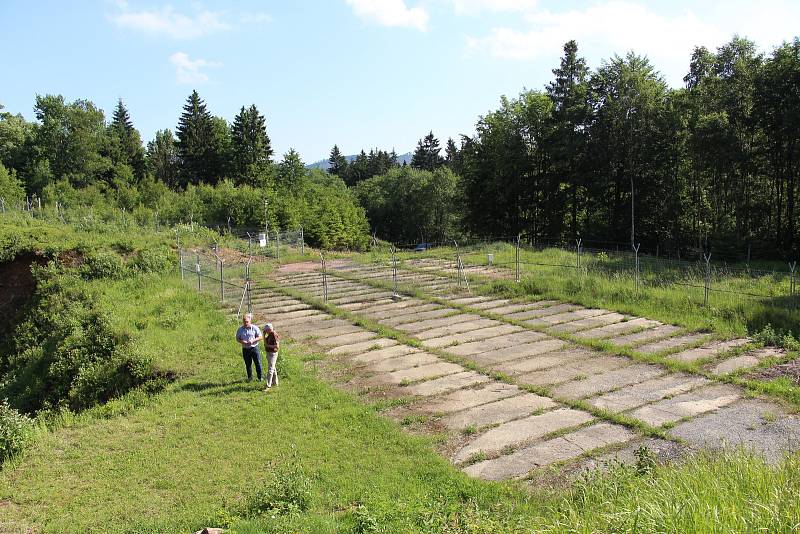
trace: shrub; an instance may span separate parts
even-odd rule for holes
[[[84,278],[88,280],[105,278],[116,279],[121,278],[125,275],[126,269],[125,262],[119,254],[109,251],[98,251],[89,254],[85,257],[81,272]]]
[[[139,251],[131,262],[131,266],[138,271],[144,273],[164,273],[174,268],[175,264],[175,254],[167,247],[157,247],[159,248],[144,249]]]
[[[5,400],[0,401],[0,463],[17,454],[22,451],[32,438],[34,425],[33,420],[9,406]]]
[[[288,465],[278,467],[274,472],[274,477],[266,482],[261,488],[252,493],[247,497],[242,515],[248,517],[267,515],[291,515],[306,511],[310,507],[311,497],[311,479],[301,471],[295,457]]]

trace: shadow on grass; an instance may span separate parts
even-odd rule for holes
[[[264,383],[255,381],[247,383],[246,379],[225,382],[193,382],[185,384],[178,389],[181,391],[187,391],[197,393],[206,396],[222,396],[237,393],[241,393],[261,391]]]

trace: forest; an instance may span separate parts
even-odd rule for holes
[[[145,147],[122,100],[110,119],[88,99],[69,103],[59,96],[36,96],[35,123],[5,112],[0,119],[0,195],[8,203],[17,203],[32,195],[67,206],[103,205],[124,208],[144,221],[158,217],[162,222],[195,221],[211,225],[262,226],[266,216],[271,228],[293,229],[302,225],[312,241],[327,247],[364,247],[370,234],[395,242],[443,241],[457,237],[494,238],[520,235],[530,241],[571,242],[577,238],[626,246],[637,244],[676,255],[711,250],[724,256],[742,257],[751,248],[755,257],[794,258],[800,244],[796,219],[800,157],[800,38],[764,53],[751,40],[735,37],[715,51],[698,46],[689,59],[684,88],[670,88],[649,59],[634,52],[612,57],[590,71],[574,40],[566,43],[550,83],[542,90],[525,90],[513,98],[502,96],[499,107],[478,118],[474,134],[446,140],[444,149],[432,131],[418,142],[410,167],[398,165],[395,151],[364,150],[349,164],[338,145],[331,150],[329,172],[307,169],[294,149],[275,161],[263,114],[254,106],[242,107],[231,124],[211,114],[196,91],[188,97],[175,133],[164,128]]]

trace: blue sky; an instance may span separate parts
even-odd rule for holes
[[[108,113],[122,97],[146,143],[161,128],[174,128],[187,95],[196,88],[212,113],[231,121],[241,106],[255,103],[267,119],[268,132],[278,155],[294,146],[307,163],[326,157],[334,143],[349,154],[370,146],[407,152],[431,129],[441,139],[472,133],[478,116],[496,108],[501,95],[515,96],[524,88],[541,89],[551,78],[551,69],[557,66],[564,42],[574,37],[592,69],[614,54],[631,50],[647,55],[672,86],[679,86],[695,44],[715,48],[737,34],[752,38],[765,52],[799,33],[800,2],[779,0],[710,2],[694,1],[646,2],[634,0],[579,1],[517,0],[311,0],[261,2],[133,1],[46,1],[0,0],[0,102],[10,111],[32,119],[35,94],[62,94],[69,100],[86,97]]]

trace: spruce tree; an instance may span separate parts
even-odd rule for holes
[[[273,152],[269,137],[266,132],[265,119],[253,104],[248,108],[242,107],[240,111],[236,116],[231,127],[232,157],[233,172],[238,181],[253,184],[256,178],[268,165]]]
[[[173,134],[169,129],[156,131],[155,137],[152,141],[148,142],[146,156],[147,168],[150,173],[158,180],[173,188],[178,186],[180,163],[175,140]]]
[[[440,148],[438,139],[436,139],[431,131],[429,134],[419,141],[412,158],[411,166],[419,169],[432,171],[444,164],[444,160],[440,155]]]
[[[338,145],[334,145],[331,151],[329,159],[329,167],[327,172],[332,175],[336,175],[343,179],[346,175],[348,166],[346,158],[341,153]]]
[[[445,150],[445,163],[455,174],[460,174],[461,170],[461,159],[458,147],[457,146],[452,138],[448,138]]]
[[[177,129],[177,144],[180,161],[180,176],[179,183],[183,187],[189,184],[193,184],[214,182],[216,178],[217,156],[214,146],[214,130],[210,113],[206,110],[206,105],[195,90],[187,99]]]
[[[108,128],[108,132],[110,140],[109,156],[115,165],[121,164],[129,166],[138,182],[143,179],[145,171],[145,159],[144,150],[139,132],[134,128],[130,115],[122,100],[120,98],[114,111],[112,121]]]

